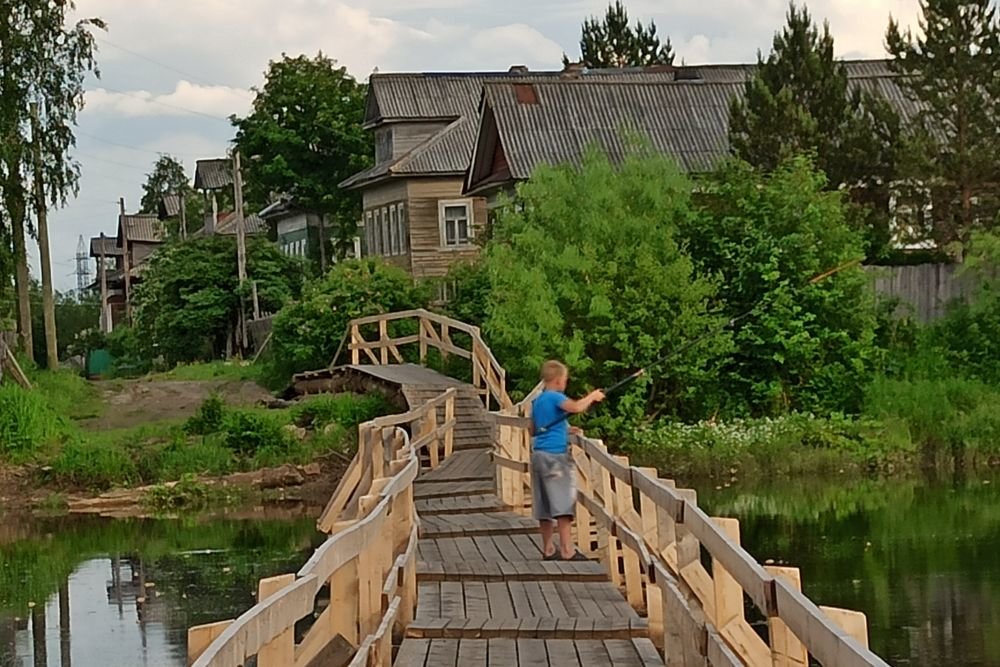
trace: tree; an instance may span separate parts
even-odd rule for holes
[[[95,58],[95,43],[90,28],[105,28],[101,19],[85,19],[67,27],[67,18],[76,10],[73,1],[53,2],[46,0],[0,0],[0,72],[0,185],[10,227],[10,235],[16,267],[15,280],[18,297],[18,324],[24,349],[31,349],[30,280],[27,263],[26,232],[32,195],[27,185],[30,171],[31,102],[40,102],[37,139],[41,155],[41,174],[45,184],[45,196],[54,205],[64,204],[68,196],[76,193],[80,167],[68,154],[76,142],[72,129],[76,122],[76,115],[83,102],[84,80],[89,73],[98,74]]]
[[[401,269],[376,259],[340,261],[325,275],[307,285],[300,300],[285,307],[274,317],[271,350],[274,380],[284,382],[294,373],[326,367],[332,362],[350,321],[361,317],[426,307],[431,297],[425,286],[415,284],[411,277]]]
[[[161,154],[156,161],[143,186],[143,195],[140,203],[142,212],[154,214],[158,213],[161,200],[167,194],[183,196],[188,232],[196,231],[203,223],[203,200],[194,190],[186,174],[183,164],[175,158],[166,154]],[[178,231],[171,229],[172,233]]]
[[[614,4],[610,4],[602,21],[595,16],[588,19],[583,23],[580,43],[581,55],[580,63],[589,68],[610,68],[641,67],[657,65],[672,65],[674,56],[669,38],[663,43],[659,40],[655,23],[651,20],[647,27],[638,21],[634,28],[630,27],[628,13],[621,0],[615,0]],[[569,58],[564,55],[564,65],[570,64]]]
[[[851,266],[816,284],[809,283],[813,277],[863,257],[862,235],[848,224],[842,192],[828,192],[825,177],[804,158],[795,158],[766,175],[744,163],[730,164],[702,184],[700,215],[687,218],[680,237],[693,257],[699,274],[718,276],[719,294],[727,318],[734,318],[752,309],[754,314],[738,323],[733,332],[734,352],[721,368],[719,380],[729,403],[728,413],[778,414],[790,410],[859,411],[864,383],[859,380],[870,374],[875,358],[875,309],[868,278],[859,266]]]
[[[847,186],[855,200],[882,214],[871,244],[875,253],[887,240],[888,185],[895,179],[900,119],[886,101],[851,85],[845,65],[834,57],[834,40],[826,22],[819,31],[805,7],[798,9],[793,2],[788,9],[786,26],[774,37],[771,51],[766,60],[759,52],[757,69],[745,85],[745,95],[734,99],[731,106],[730,139],[733,152],[738,158],[766,171],[774,170],[787,159],[800,154],[812,155],[816,165],[826,176],[827,185],[831,190]]]
[[[171,363],[220,358],[227,348],[227,340],[233,336],[240,311],[241,292],[239,286],[235,240],[228,237],[212,236],[170,244],[156,254],[143,274],[143,281],[135,290],[135,314],[137,332]],[[257,283],[261,309],[275,312],[300,292],[303,275],[300,263],[285,255],[273,244],[263,239],[250,238],[247,243],[248,270]]]
[[[547,358],[557,358],[567,363],[580,386],[606,387],[625,374],[642,367],[692,339],[721,328],[721,319],[709,312],[717,289],[713,280],[695,274],[694,263],[677,237],[678,226],[692,214],[691,184],[668,159],[637,150],[617,168],[600,152],[588,151],[580,166],[540,167],[529,181],[519,186],[515,202],[500,209],[493,239],[485,250],[485,266],[492,288],[489,312],[483,331],[522,392],[537,383],[539,367]],[[715,359],[727,349],[727,336],[721,332],[680,354],[655,374],[639,381],[629,394],[615,404],[619,416],[636,420],[652,412],[698,417],[709,407],[703,390],[711,384]]]
[[[242,155],[247,184],[247,201],[262,205],[274,194],[291,196],[301,208],[324,215],[333,225],[337,255],[342,258],[353,244],[361,203],[359,193],[340,190],[338,184],[355,173],[369,167],[373,153],[372,137],[362,128],[367,87],[359,83],[334,61],[320,53],[315,58],[283,56],[281,60],[270,62],[263,88],[258,90],[251,114],[244,118],[231,117],[236,129],[235,147]]]
[[[887,49],[893,57],[893,67],[902,76],[901,84],[919,107],[916,131],[910,136],[914,162],[919,168],[910,175],[933,190],[934,235],[939,243],[967,240],[974,227],[994,224],[998,207],[996,185],[1000,176],[1000,136],[997,131],[1000,121],[1000,28],[993,3],[988,0],[922,0],[918,34],[901,30],[897,22],[891,18],[886,37]]]

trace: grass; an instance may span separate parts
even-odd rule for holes
[[[151,379],[158,380],[187,381],[193,382],[226,380],[231,381],[247,381],[260,382],[263,370],[261,365],[244,362],[237,362],[216,361],[204,363],[179,365],[171,371],[150,375]]]

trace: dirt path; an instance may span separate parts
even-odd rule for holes
[[[244,407],[256,405],[271,398],[272,394],[255,383],[247,381],[174,381],[141,379],[130,381],[95,382],[105,407],[103,414],[98,417],[80,421],[80,427],[89,430],[102,430],[130,428],[162,421],[186,419],[191,416],[206,399],[214,393],[218,393],[228,405]]]

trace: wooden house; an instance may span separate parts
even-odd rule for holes
[[[528,81],[488,81],[483,86],[474,148],[462,193],[469,197],[485,197],[492,207],[501,193],[511,193],[517,183],[529,179],[539,165],[577,162],[590,145],[598,145],[614,161],[622,159],[629,150],[630,134],[649,142],[651,148],[672,158],[684,170],[690,173],[708,173],[731,154],[729,142],[729,119],[732,100],[744,94],[746,81],[754,72],[753,65],[714,65],[674,68],[670,77],[662,80],[586,77]],[[917,111],[896,82],[896,77],[885,60],[845,61],[848,77],[853,86],[878,95],[889,101],[905,119]]]
[[[119,324],[124,321],[125,313],[124,283],[122,270],[124,261],[123,250],[118,247],[116,238],[102,235],[90,239],[90,257],[94,259],[97,266],[96,280],[89,288],[101,294],[102,306],[100,316],[100,328],[103,333],[110,333]]]
[[[365,256],[380,256],[410,272],[416,278],[443,277],[453,264],[478,257],[478,241],[487,223],[487,203],[485,197],[465,191],[465,176],[471,161],[479,123],[479,106],[484,85],[492,82],[519,83],[562,79],[570,77],[611,79],[644,77],[649,81],[664,80],[672,76],[669,68],[585,71],[578,68],[547,72],[531,72],[517,65],[506,72],[375,74],[371,77],[364,121],[365,127],[375,133],[375,165],[343,182],[340,187],[361,191],[363,197],[362,252]]]
[[[220,208],[226,207],[226,201],[231,202],[232,198],[223,194],[234,187],[234,173],[232,160],[228,158],[198,159],[196,166],[194,184],[194,189],[202,192],[205,199],[205,212],[200,234],[207,235],[213,235],[220,220]]]

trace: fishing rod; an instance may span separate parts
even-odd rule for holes
[[[605,397],[618,392],[654,369],[711,337],[734,327],[740,322],[751,316],[760,306],[765,304],[766,298],[766,293],[747,311],[731,319],[719,331],[711,331],[691,340],[652,362],[646,366],[637,370],[609,387],[603,390]],[[817,284],[828,278],[862,262],[864,258],[859,258],[835,267],[815,276],[808,281],[805,286]],[[541,428],[538,432],[543,433],[569,419],[571,415],[567,413]]]

